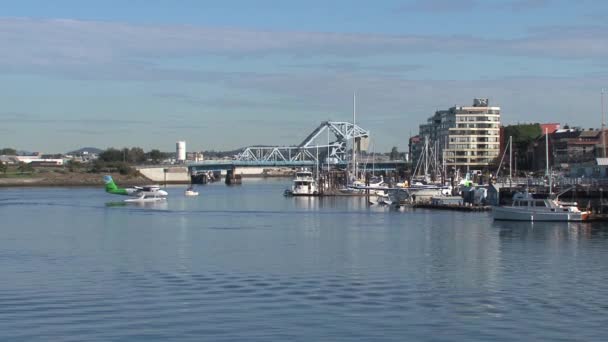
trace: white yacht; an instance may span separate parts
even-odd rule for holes
[[[527,193],[516,193],[513,197],[513,202],[511,206],[499,206],[493,208],[493,215],[495,220],[530,221],[560,221],[564,222],[577,221],[586,221],[590,213],[587,211],[580,211],[575,203],[566,203],[560,202],[557,198],[553,199],[541,199],[533,198],[532,194]]]
[[[369,190],[369,194],[377,196],[388,196],[386,192],[388,185],[384,181],[383,176],[375,177],[375,176],[370,178],[368,186],[364,180],[356,180],[351,184],[346,187],[347,188],[342,191],[346,192],[364,194]]]
[[[285,192],[285,195],[292,196],[315,196],[319,195],[318,187],[317,183],[313,177],[312,171],[304,170],[296,171],[295,176],[291,189],[287,189]]]

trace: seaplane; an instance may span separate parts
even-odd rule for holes
[[[104,176],[105,190],[108,193],[116,195],[122,195],[136,197],[134,198],[124,200],[124,202],[134,202],[138,203],[163,201],[166,200],[167,192],[160,189],[160,186],[156,185],[140,186],[142,187],[136,186],[129,188],[119,188],[114,182],[111,176],[108,175]]]

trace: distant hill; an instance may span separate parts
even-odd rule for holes
[[[98,154],[102,152],[103,152],[103,150],[98,148],[90,147],[83,147],[85,148],[80,148],[80,149],[68,152],[67,154],[74,155],[80,155],[86,152],[89,154]]]

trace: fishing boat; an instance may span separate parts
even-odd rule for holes
[[[319,196],[318,186],[316,181],[313,177],[312,172],[307,170],[299,170],[301,171],[296,171],[294,180],[292,185],[290,189],[285,190],[285,196]]]
[[[586,221],[589,217],[590,212],[579,210],[577,206],[571,203],[560,202],[558,198],[545,198],[547,199],[536,198],[528,192],[514,194],[512,206],[499,206],[493,208],[493,215],[495,220],[530,221],[550,221],[573,222]]]
[[[552,175],[549,164],[548,137],[548,132],[545,130],[546,175],[548,179],[549,191],[549,197],[544,199],[542,198],[535,198],[529,191],[514,193],[513,200],[511,206],[498,206],[493,208],[493,214],[494,220],[533,221],[579,222],[588,220],[590,212],[579,210],[576,203],[568,203],[559,200],[559,196],[571,190],[567,189],[556,195],[553,195]]]

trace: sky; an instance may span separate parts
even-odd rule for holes
[[[491,105],[502,107],[502,123],[557,122],[588,128],[601,126],[601,88],[608,88],[608,0],[387,0],[367,1],[193,0],[53,0],[4,1],[0,19],[0,146],[40,152],[64,152],[86,146],[103,148],[131,146],[172,151],[177,140],[187,140],[188,150],[227,150],[252,145],[291,145],[300,143],[322,120],[351,121],[353,92],[357,94],[357,124],[371,132],[373,150],[386,152],[393,146],[406,151],[408,139],[435,110],[471,104],[474,97],[489,97]]]

